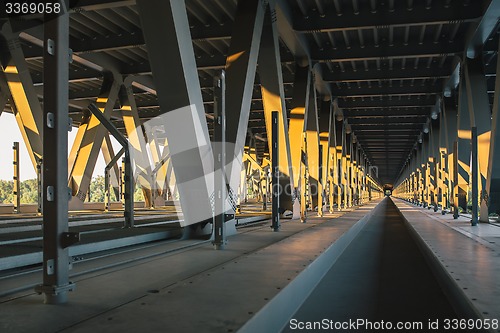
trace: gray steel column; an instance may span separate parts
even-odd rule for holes
[[[453,198],[452,196],[453,203],[453,215],[454,219],[458,219],[459,215],[459,198],[458,193],[459,189],[457,183],[458,185],[458,168],[457,170],[458,162],[458,141],[454,141],[453,146],[453,173],[452,177],[453,181]]]
[[[280,186],[279,177],[280,179],[279,162],[279,121],[278,119],[279,115],[279,111],[272,111],[272,157],[271,155],[272,162],[272,227],[273,231],[279,231],[280,227],[279,214],[279,210]]]
[[[20,201],[21,197],[20,188],[20,170],[19,147],[19,142],[13,142],[13,167],[14,171],[13,178],[13,213],[20,213]]]
[[[228,159],[228,170],[230,190],[236,194],[236,190],[240,181],[240,173],[242,169],[242,157],[247,131],[257,64],[261,36],[267,4],[259,0],[239,0],[237,6],[231,39],[225,67],[226,71],[226,103],[227,109],[232,111],[226,114],[226,139],[228,143],[233,143],[235,148],[226,151]]]
[[[258,59],[261,88],[265,119],[268,136],[269,151],[272,150],[271,143],[272,111],[277,111],[280,113],[278,126],[280,131],[279,135],[280,157],[280,186],[282,190],[280,197],[280,210],[282,214],[286,210],[293,210],[293,173],[291,164],[290,143],[288,132],[288,122],[285,101],[285,97],[279,47],[279,38],[276,25],[274,4],[270,3],[263,27]]]
[[[490,143],[488,170],[486,180],[486,192],[488,196],[488,213],[500,213],[500,63],[499,59],[500,49],[500,43],[499,46],[499,51],[497,54],[497,63],[496,74],[495,89],[492,113],[492,119]]]
[[[476,227],[478,220],[478,163],[479,165],[478,156],[478,133],[476,127],[471,127],[471,158],[472,168],[471,172],[472,184],[472,199],[471,197],[472,205],[472,216],[471,225]]]
[[[467,102],[467,93],[465,75],[462,74],[460,78],[457,127],[457,164],[454,166],[457,173],[457,180],[455,183],[455,196],[458,208],[462,208],[465,213],[467,210],[467,198],[468,194],[467,192],[469,180],[471,148],[470,144],[471,134],[471,126],[469,112]]]
[[[483,221],[488,222],[488,198],[486,190],[486,180],[488,169],[488,158],[490,148],[491,122],[491,115],[486,78],[484,70],[483,57],[480,56],[475,59],[467,59],[465,65],[465,76],[467,83],[467,91],[468,103],[471,125],[477,128],[477,135],[478,163],[479,171],[478,177],[480,182],[477,189],[479,191],[479,203],[481,207],[481,212],[483,216]]]
[[[337,114],[335,121],[336,142],[337,160],[337,172],[335,176],[335,183],[337,203],[337,209],[340,210],[342,206],[343,194],[344,189],[343,186],[343,171],[344,173],[343,156],[345,155],[345,151],[343,141],[344,134],[343,117]],[[370,194],[371,196],[371,189]]]
[[[184,218],[181,223],[182,227],[202,222],[212,222],[212,210],[210,199],[213,192],[213,156],[203,102],[185,3],[183,0],[172,1],[156,0],[137,0],[136,3],[146,44],[154,82],[162,114],[147,122],[164,129],[171,155],[171,161],[179,195],[181,208]],[[229,76],[226,72],[226,81]],[[228,87],[231,82],[227,81]]]
[[[226,244],[225,220],[227,193],[226,168],[226,142],[225,133],[226,129],[225,114],[225,73],[223,70],[222,73],[214,78],[214,141],[213,149],[214,163],[214,227],[213,232],[214,236],[213,243],[215,249],[219,250],[224,248]]]
[[[443,120],[446,132],[445,137],[445,146],[447,154],[445,158],[446,163],[445,170],[447,177],[447,182],[445,185],[449,191],[446,199],[450,208],[454,211],[456,209],[454,200],[455,196],[455,187],[456,181],[454,177],[455,171],[455,165],[454,160],[456,156],[454,149],[455,142],[457,138],[457,117],[458,115],[456,106],[453,99],[444,97],[443,100],[443,107],[442,111],[443,115]]]
[[[44,122],[43,141],[44,160],[43,165],[43,189],[44,193],[43,204],[43,283],[35,288],[36,292],[45,294],[45,304],[59,304],[67,302],[67,293],[75,288],[74,284],[69,281],[69,272],[70,260],[67,247],[80,239],[78,234],[68,232],[68,212],[69,190],[67,185],[68,173],[68,160],[67,156],[68,148],[68,97],[69,43],[69,26],[68,1],[61,1],[61,14],[45,14],[44,19],[44,103],[43,118]]]

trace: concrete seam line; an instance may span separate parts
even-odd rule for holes
[[[370,217],[374,214],[375,210],[379,205],[377,204],[374,208],[354,224],[345,232],[318,257],[300,273],[280,292],[262,308],[247,322],[238,330],[239,333],[268,332],[278,332],[283,329],[293,315],[300,307],[352,241],[366,224]]]

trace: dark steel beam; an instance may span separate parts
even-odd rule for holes
[[[231,190],[235,193],[240,181],[241,164],[244,144],[247,134],[247,129],[253,91],[262,30],[265,16],[266,6],[258,0],[239,0],[237,6],[235,17],[235,23],[227,57],[224,62],[226,67],[226,108],[231,111],[226,114],[226,123],[227,127],[226,138],[227,142],[235,144],[232,150],[226,152],[235,167],[228,168],[229,182]]]
[[[500,2],[495,0],[488,1],[483,14],[479,22],[470,29],[466,38],[466,45],[465,50],[468,58],[475,58],[479,56],[484,45],[487,40],[497,25],[500,19]]]
[[[181,225],[186,226],[201,222],[212,220],[212,210],[210,200],[214,187],[205,181],[206,171],[213,170],[213,160],[208,130],[198,74],[196,70],[195,56],[190,35],[188,18],[184,1],[138,0],[137,5],[152,71],[154,83],[160,107],[165,117],[154,125],[163,126],[168,141],[171,154],[171,161],[177,183],[184,220]],[[183,126],[179,127],[180,122]]]
[[[393,108],[403,110],[403,108],[408,108],[433,107],[436,102],[436,96],[430,95],[418,95],[410,96],[390,97],[357,98],[340,98],[338,102],[340,108],[344,109],[375,108],[385,108],[383,109]]]
[[[332,72],[328,70],[323,70],[323,80],[327,82],[344,82],[367,81],[387,80],[416,79],[441,78],[449,77],[452,71],[451,67],[439,67],[435,66],[430,68],[422,68],[414,69],[416,68],[397,69],[395,68],[391,70],[387,68],[381,69],[373,69],[365,70]]]
[[[393,45],[395,46],[383,45],[376,46],[354,47],[334,50],[333,48],[316,48],[311,51],[311,60],[318,62],[333,62],[356,61],[397,58],[418,58],[439,57],[460,54],[463,52],[464,45],[463,41],[455,41],[450,43],[445,43],[435,44],[430,42],[421,44],[415,43],[407,45]]]
[[[348,122],[352,125],[385,125],[383,124],[398,126],[402,124],[424,124],[428,119],[424,117],[413,117],[409,118],[403,117],[366,117],[364,118],[348,118]]]
[[[332,85],[332,95],[338,97],[357,97],[366,96],[393,95],[411,95],[434,94],[440,94],[442,91],[442,85],[437,84],[435,85],[419,85],[411,86],[407,84],[403,85],[394,85],[391,87],[385,84],[380,87],[377,85],[373,85],[371,88],[367,87],[357,88],[359,87],[349,88],[343,87],[342,89]]]
[[[401,8],[400,10],[388,11],[382,9],[374,13],[370,12],[368,7],[362,7],[358,14],[349,11],[345,11],[339,16],[337,12],[332,8],[322,15],[317,12],[310,12],[308,16],[296,15],[294,18],[294,29],[299,32],[306,32],[311,33],[340,31],[362,29],[374,29],[382,27],[390,27],[417,26],[437,24],[447,24],[458,21],[463,22],[469,22],[474,21],[483,14],[479,1],[472,1],[468,6],[464,6],[463,2],[451,2],[447,8],[439,5],[427,9],[423,3],[415,4],[411,11]]]
[[[344,116],[347,118],[355,118],[378,117],[376,118],[385,117],[400,117],[398,118],[407,117],[422,117],[430,115],[430,108],[426,107],[414,107],[412,108],[401,109],[395,108],[386,109],[382,108],[360,109],[348,109],[344,110]]]
[[[112,8],[135,5],[136,1],[134,0],[76,0],[70,0],[70,4],[71,12],[78,13],[84,11],[92,11]]]

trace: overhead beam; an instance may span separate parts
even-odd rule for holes
[[[345,87],[339,88],[332,85],[331,90],[333,96],[342,97],[364,97],[384,95],[411,95],[434,94],[438,94],[442,92],[442,88],[439,84],[433,85],[419,85],[411,86],[407,84],[402,86],[398,85],[389,86],[384,84],[381,88],[377,85],[373,85],[371,88],[367,87],[358,88],[360,87],[347,88]]]
[[[388,108],[390,109],[382,108],[356,109],[345,109],[344,112],[345,117],[350,118],[369,118],[392,117],[407,118],[429,116],[430,114],[430,107],[412,107],[410,108],[401,109],[397,108]]]
[[[340,98],[338,102],[340,108],[344,109],[355,108],[410,108],[431,107],[435,105],[436,100],[436,96],[422,94],[424,95],[413,95],[393,97],[392,96],[386,97],[379,96],[366,98],[359,97],[355,98]]]
[[[439,24],[447,24],[458,21],[465,22],[470,22],[475,20],[482,15],[481,7],[475,1],[466,6],[461,2],[454,2],[452,1],[447,8],[437,2],[430,8],[426,7],[424,3],[415,3],[411,11],[404,8],[400,8],[392,11],[382,8],[374,12],[370,12],[368,6],[362,6],[357,14],[349,10],[345,10],[341,15],[332,7],[327,11],[322,13],[310,11],[307,16],[299,15],[295,15],[294,20],[294,28],[297,32],[310,33],[343,31],[350,30],[367,29],[408,26],[417,26]]]
[[[479,56],[485,43],[497,25],[500,19],[500,2],[495,0],[486,1],[487,5],[481,18],[479,22],[470,29],[466,38],[466,45],[465,49],[467,57],[471,59]]]
[[[388,44],[376,46],[355,47],[339,49],[335,50],[331,48],[314,48],[311,52],[311,59],[316,62],[335,62],[354,61],[375,60],[383,58],[385,59],[404,58],[423,58],[448,56],[462,53],[464,46],[463,41],[456,41],[449,43],[441,43],[437,44],[430,42],[421,44],[415,43],[404,45],[399,45],[389,46]]]
[[[413,79],[445,78],[450,76],[452,69],[446,66],[442,67],[435,66],[430,68],[408,68],[404,69],[396,68],[390,69],[386,68],[351,71],[335,71],[323,70],[323,80],[327,82],[346,82],[367,81],[390,80]]]

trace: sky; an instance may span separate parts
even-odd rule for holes
[[[13,142],[19,142],[20,150],[20,177],[21,181],[36,178],[36,173],[33,167],[16,121],[14,115],[3,111],[0,116],[0,180],[13,180],[13,149],[12,151]],[[95,167],[93,177],[104,174],[105,163],[102,154],[99,154],[98,160]],[[73,128],[72,132],[68,132],[68,155],[77,133],[77,128]],[[120,149],[120,145],[112,137],[111,139],[115,152]]]

